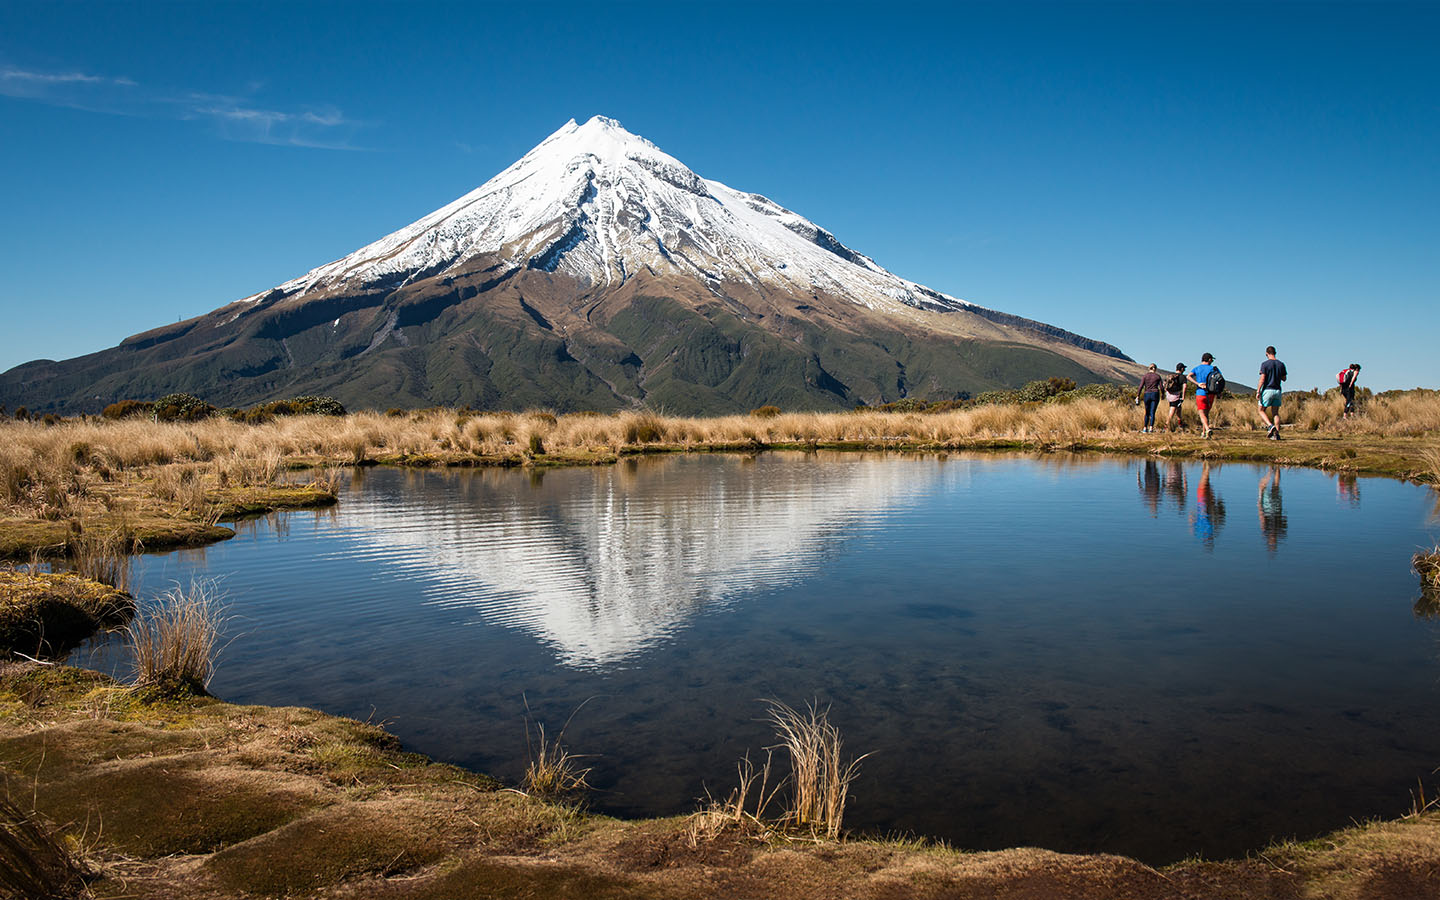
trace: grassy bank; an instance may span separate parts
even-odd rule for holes
[[[11,664],[0,670],[0,759],[12,803],[80,854],[93,897],[259,897],[308,896],[387,898],[741,898],[1021,897],[1072,898],[1412,897],[1432,895],[1440,874],[1440,815],[1424,810],[1398,821],[1370,823],[1307,842],[1266,847],[1243,860],[1185,862],[1159,870],[1119,856],[1062,854],[1032,849],[970,853],[915,841],[821,840],[735,829],[697,829],[695,816],[623,822],[528,796],[486,777],[403,752],[382,728],[305,709],[240,706],[196,696],[149,701],[97,674],[69,668]]]
[[[0,569],[0,654],[7,658],[15,651],[35,657],[56,656],[78,644],[97,630],[122,625],[132,616],[135,608],[134,599],[126,592],[110,585],[74,574]]]
[[[768,408],[751,415],[696,419],[641,412],[615,414],[487,413],[440,409],[394,414],[360,413],[343,416],[287,416],[253,425],[222,418],[192,422],[86,419],[47,424],[6,420],[0,424],[0,558],[64,553],[84,530],[118,531],[150,548],[204,543],[230,534],[215,523],[245,514],[334,502],[337,467],[380,463],[410,466],[536,466],[610,463],[627,454],[776,448],[932,450],[1085,450],[1258,461],[1434,481],[1440,474],[1440,392],[1410,391],[1370,397],[1357,417],[1342,420],[1339,397],[1292,393],[1282,407],[1283,441],[1266,441],[1251,397],[1226,397],[1212,417],[1220,432],[1209,442],[1196,436],[1193,410],[1186,413],[1191,432],[1139,434],[1140,411],[1125,401],[1087,396],[1056,396],[1045,402],[973,405],[939,412],[859,411],[848,413],[784,413]],[[297,485],[295,469],[311,473]]]

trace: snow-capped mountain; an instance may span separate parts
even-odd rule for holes
[[[527,267],[572,275],[594,286],[621,284],[643,268],[714,282],[733,280],[807,294],[817,290],[842,295],[871,308],[900,312],[897,303],[919,308],[960,309],[971,305],[898,277],[840,243],[831,233],[759,194],[745,193],[703,178],[647,140],[628,132],[616,120],[597,116],[580,126],[572,119],[511,166],[466,196],[355,252],[279,286],[281,292],[303,296],[322,289],[363,288],[375,284],[444,274],[481,255],[493,255],[512,268]]]
[[[121,398],[184,389],[217,403],[246,403],[299,393],[331,393],[353,406],[452,403],[494,407],[614,408],[649,403],[679,412],[733,411],[770,403],[796,408],[846,407],[914,396],[945,397],[1057,374],[1085,381],[1132,378],[1135,367],[1115,347],[1033,321],[967,303],[892,274],[824,229],[764,197],[708,180],[612,119],[597,116],[582,124],[570,121],[501,173],[447,206],[334,262],[201,317],[132,337],[113,350],[63,363],[31,363],[0,376],[0,396],[38,408],[79,409]]]

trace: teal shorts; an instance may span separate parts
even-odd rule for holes
[[[1279,408],[1281,405],[1282,391],[1277,389],[1267,389],[1260,392],[1259,406],[1269,408]]]

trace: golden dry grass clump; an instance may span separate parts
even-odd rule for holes
[[[527,750],[530,759],[522,780],[525,792],[534,796],[554,801],[572,800],[591,787],[586,780],[591,768],[582,766],[581,757],[569,752],[562,743],[566,732],[574,718],[588,703],[588,698],[573,710],[558,734],[553,740],[547,739],[544,724],[535,718],[524,696]]]
[[[129,626],[127,636],[133,659],[134,679],[136,686],[156,686],[199,694],[205,693],[214,671],[215,663],[222,646],[220,642],[226,617],[213,582],[195,581],[187,588],[178,587],[160,597],[153,606],[138,613]]]
[[[1412,559],[1412,564],[1416,572],[1420,575],[1422,583],[1422,589],[1440,597],[1440,545],[1430,550],[1417,552]]]
[[[64,835],[33,811],[26,811],[9,797],[0,796],[0,895],[28,900],[58,900],[88,896],[87,882],[95,874],[70,847]]]
[[[814,701],[798,711],[778,700],[770,700],[768,717],[780,739],[780,747],[789,753],[791,767],[792,805],[788,816],[793,823],[833,840],[839,836],[851,784],[858,775],[860,763],[868,754],[845,761],[842,757],[843,742],[839,731],[828,719],[828,708],[821,709]]]
[[[570,798],[590,788],[586,780],[591,769],[580,764],[580,758],[569,752],[562,744],[563,732],[551,741],[547,739],[543,723],[535,723],[533,742],[527,726],[527,741],[530,751],[530,759],[523,777],[523,783],[527,793],[539,797],[554,800]]]

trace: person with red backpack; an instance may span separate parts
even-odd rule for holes
[[[1362,367],[1357,363],[1352,363],[1348,368],[1340,370],[1337,374],[1337,380],[1343,398],[1345,402],[1342,418],[1350,418],[1354,416],[1356,410],[1355,403],[1355,383]]]

